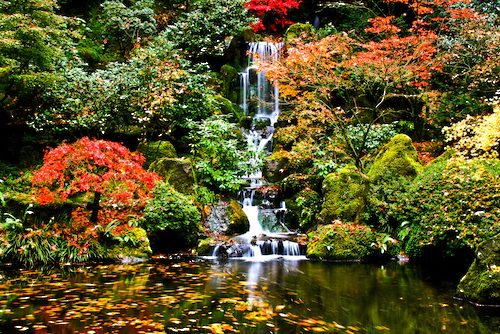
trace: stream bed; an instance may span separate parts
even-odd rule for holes
[[[217,259],[213,258],[163,259],[132,265],[103,265],[68,267],[55,271],[20,270],[9,268],[0,268],[0,333],[212,333],[306,333],[310,332],[343,333],[500,333],[500,312],[495,310],[481,310],[453,299],[456,278],[440,279],[431,278],[430,273],[416,264],[391,262],[383,264],[345,263],[330,263],[310,261],[300,256],[269,256],[258,258]]]

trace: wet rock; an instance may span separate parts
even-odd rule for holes
[[[240,204],[234,199],[221,201],[213,207],[209,218],[208,219],[209,228],[216,238],[219,236],[230,236],[247,232],[249,228],[248,218],[242,209]]]
[[[287,166],[289,162],[288,158],[283,156],[279,154],[274,154],[266,158],[266,163],[263,171],[263,175],[266,180],[271,183],[276,183],[281,181],[287,177],[291,173],[287,170]]]
[[[479,244],[476,254],[476,258],[466,274],[461,280],[457,288],[458,296],[476,304],[485,305],[500,305],[500,234]]]
[[[197,248],[197,251],[198,255],[212,255],[214,247],[216,246],[216,241],[212,238],[207,238],[199,241]]]

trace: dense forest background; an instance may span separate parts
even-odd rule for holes
[[[244,115],[239,106],[238,73],[247,63],[247,42],[264,40],[285,42],[283,53],[277,62],[259,64],[271,80],[279,84],[282,111],[274,139],[274,152],[260,161],[267,179],[272,185],[261,192],[275,191],[290,209],[289,226],[307,233],[339,219],[351,223],[362,223],[384,234],[373,239],[377,250],[386,250],[389,244],[411,256],[422,256],[422,246],[436,245],[447,253],[471,247],[499,232],[497,207],[499,132],[498,104],[500,99],[500,3],[492,1],[427,1],[395,0],[334,2],[309,0],[69,1],[0,1],[0,155],[2,162],[2,211],[14,214],[3,226],[4,254],[17,254],[21,244],[31,241],[47,251],[38,257],[48,256],[58,242],[61,227],[35,241],[26,229],[43,231],[50,218],[38,213],[38,220],[27,223],[25,208],[57,202],[65,208],[56,219],[89,235],[64,241],[72,258],[85,260],[103,252],[88,239],[106,236],[115,243],[136,240],[124,226],[144,228],[146,232],[169,229],[180,235],[180,244],[191,248],[204,233],[200,224],[221,196],[231,197],[246,182],[240,177],[249,172],[247,148],[242,131],[251,127],[251,115]],[[167,157],[191,160],[196,177],[188,192],[162,185],[152,190],[155,175],[145,174],[135,164],[148,168],[155,155],[149,150],[152,143],[168,145]],[[328,176],[353,180],[370,179],[370,186],[339,196],[360,205],[343,210],[331,209],[330,189],[338,184]],[[415,153],[410,162],[376,161],[394,135],[405,135]],[[128,151],[139,151],[146,156],[145,162],[117,146],[88,143],[88,138],[122,144]],[[125,182],[127,190],[116,196],[117,183],[105,183],[108,189],[101,189],[103,175]],[[113,159],[99,165],[99,156],[87,152],[108,152]],[[56,153],[43,155],[48,148],[62,147]],[[24,235],[14,245],[11,235]],[[446,151],[445,157],[428,163]],[[126,171],[133,176],[119,178]],[[61,177],[48,174],[55,170]]]

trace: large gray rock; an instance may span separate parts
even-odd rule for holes
[[[221,201],[212,208],[210,216],[208,219],[209,228],[212,233],[214,233],[215,238],[222,236],[230,236],[247,232],[249,228],[249,224],[248,219],[240,204],[235,199],[231,199],[227,201]]]

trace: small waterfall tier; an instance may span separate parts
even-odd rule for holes
[[[296,238],[296,234],[290,231],[285,224],[286,207],[284,201],[279,201],[276,187],[266,184],[263,179],[261,170],[256,166],[260,166],[264,156],[272,153],[274,128],[279,116],[279,94],[278,87],[267,80],[263,71],[257,71],[257,66],[260,61],[272,61],[278,58],[280,51],[284,47],[282,43],[257,42],[249,44],[249,56],[248,65],[240,75],[241,101],[240,106],[245,114],[253,119],[249,129],[241,129],[246,137],[249,151],[253,153],[252,158],[248,163],[254,166],[253,173],[244,177],[249,185],[239,192],[238,199],[249,221],[249,231],[231,239],[229,244],[216,246],[213,256],[243,256],[258,257],[264,255],[282,255],[297,256],[301,254],[300,247],[297,242],[291,241]]]

